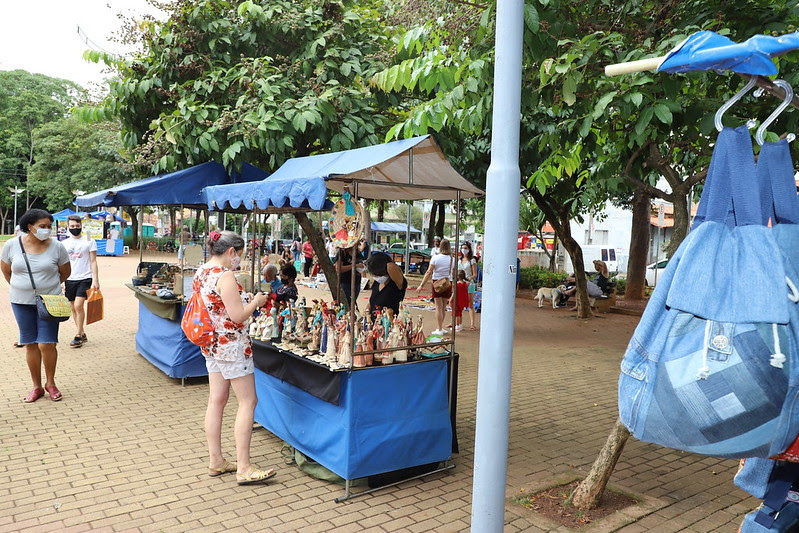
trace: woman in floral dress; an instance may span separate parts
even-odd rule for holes
[[[194,290],[201,293],[215,330],[213,343],[201,348],[208,369],[210,394],[205,419],[205,429],[210,457],[208,473],[212,478],[234,470],[239,485],[261,482],[276,475],[275,469],[261,470],[250,463],[250,448],[254,411],[257,401],[254,379],[254,367],[251,344],[246,324],[255,311],[265,304],[267,297],[264,293],[244,294],[232,271],[238,268],[244,248],[244,239],[232,231],[210,232],[207,245],[211,258],[197,270],[194,280]],[[234,429],[237,463],[231,463],[223,457],[221,446],[221,432],[223,412],[228,400],[231,384],[238,400],[238,407]]]

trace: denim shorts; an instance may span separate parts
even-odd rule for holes
[[[18,344],[22,345],[35,344],[58,344],[59,321],[49,321],[39,318],[36,305],[29,305],[12,303],[12,309],[14,313],[19,330],[19,339]]]

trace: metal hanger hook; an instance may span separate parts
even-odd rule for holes
[[[720,133],[723,129],[722,118],[723,114],[736,103],[750,90],[756,85],[757,80],[757,76],[750,76],[748,81],[742,89],[738,91],[735,95],[723,104],[716,112],[714,122],[716,128]]]
[[[785,91],[785,97],[783,101],[759,127],[756,134],[756,141],[762,146],[765,142],[764,137],[767,129],[786,108],[791,105],[794,93],[790,84],[784,80],[778,79],[773,82]]]

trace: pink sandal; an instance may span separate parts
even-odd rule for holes
[[[62,395],[58,388],[54,385],[48,385],[50,386],[45,386],[45,390],[48,392],[49,396],[52,401],[58,401],[62,399]]]
[[[44,396],[44,389],[40,388],[33,388],[27,396],[23,398],[23,403],[32,403]]]

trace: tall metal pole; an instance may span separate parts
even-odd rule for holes
[[[406,219],[406,236],[404,260],[404,274],[407,276],[409,272],[410,260],[410,236],[411,210],[412,204],[409,204],[407,208]],[[413,148],[409,148],[409,185],[413,185],[414,176],[413,171]]]
[[[481,335],[480,340],[473,484],[471,532],[479,533],[499,533],[503,531],[506,484],[511,372],[514,325],[514,312],[520,179],[519,154],[523,11],[523,0],[499,0],[497,5],[491,161],[487,174],[487,187],[485,224],[483,309],[481,331],[491,333]]]

